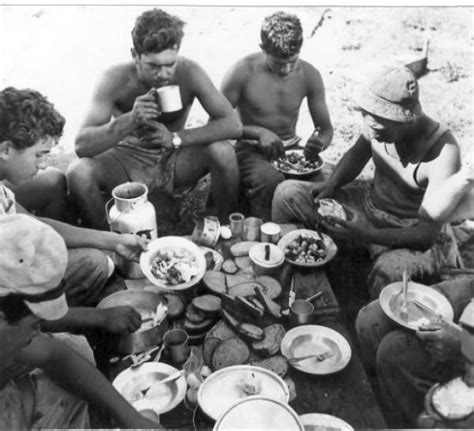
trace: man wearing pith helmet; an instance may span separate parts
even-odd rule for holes
[[[320,226],[343,247],[348,244],[367,247],[370,253],[371,267],[368,282],[369,294],[376,299],[383,287],[391,282],[399,280],[405,266],[410,277],[419,282],[431,283],[439,280],[439,273],[442,266],[459,264],[459,258],[450,227],[439,222],[419,218],[419,211],[426,193],[434,190],[460,168],[459,149],[455,139],[447,128],[424,113],[419,100],[419,88],[417,80],[410,70],[402,66],[388,66],[382,68],[355,92],[355,103],[363,118],[363,130],[355,143],[341,159],[329,179],[318,184],[292,180],[284,181],[276,190],[272,210],[272,219],[277,222],[290,222],[299,221],[311,228],[315,228],[318,200],[332,197],[344,206],[349,216],[346,221],[334,217],[320,221]],[[356,185],[352,183],[371,159],[375,166],[374,178],[370,184]]]

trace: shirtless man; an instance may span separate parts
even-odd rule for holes
[[[398,281],[405,267],[412,278],[425,283],[439,281],[439,269],[445,265],[456,266],[457,248],[445,225],[446,235],[439,236],[443,222],[419,218],[419,211],[425,195],[432,195],[444,181],[458,170],[460,163],[459,148],[451,132],[422,112],[418,97],[418,84],[413,74],[404,67],[384,68],[368,85],[363,87],[355,99],[364,119],[365,128],[354,145],[343,157],[328,180],[317,184],[290,180],[280,184],[275,193],[272,216],[275,222],[301,221],[313,229],[316,223],[316,209],[318,199],[333,197],[344,205],[353,216],[348,220],[334,219],[335,225],[322,222],[322,226],[333,239],[369,246],[372,268],[368,279],[369,294],[376,299],[382,288],[393,281]],[[368,188],[354,185],[344,186],[355,179],[371,158],[375,163],[374,183]]]
[[[271,203],[275,187],[285,179],[284,175],[273,167],[270,160],[283,154],[285,143],[295,142],[297,121],[302,102],[306,98],[316,132],[308,139],[305,149],[306,158],[315,159],[330,143],[333,135],[333,131],[325,99],[325,89],[320,73],[310,64],[299,58],[303,37],[300,21],[296,16],[277,11],[264,19],[261,31],[261,46],[262,51],[248,55],[235,64],[225,77],[222,86],[222,91],[239,113],[243,126],[242,140],[237,143],[237,154],[245,192],[250,201],[250,209],[252,214],[269,220],[271,215]]]
[[[224,220],[238,199],[239,175],[235,152],[231,144],[222,140],[239,138],[242,130],[240,122],[229,103],[215,87],[204,70],[192,60],[179,56],[179,50],[183,34],[184,21],[159,9],[152,9],[138,17],[132,32],[133,44],[131,52],[134,61],[113,67],[105,73],[96,90],[91,107],[76,139],[76,152],[80,159],[73,163],[68,171],[68,178],[71,192],[85,211],[84,218],[89,225],[102,228],[107,227],[102,192],[108,193],[117,185],[130,180],[144,183],[151,189],[159,189],[171,193],[177,189],[192,186],[205,174],[210,171],[212,178],[212,196],[220,218]],[[154,89],[168,85],[179,85],[182,110],[170,113],[161,113]],[[183,128],[195,98],[199,101],[211,118],[206,125],[190,129]]]

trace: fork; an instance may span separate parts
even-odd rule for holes
[[[333,356],[334,354],[335,353],[329,350],[320,354],[314,354],[298,357],[288,358],[288,362],[291,363],[296,363],[302,361],[306,359],[314,358],[318,361],[323,361]]]

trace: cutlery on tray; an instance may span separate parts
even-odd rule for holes
[[[314,358],[319,362],[321,362],[333,356],[334,356],[334,352],[330,350],[329,351],[318,354],[304,355],[306,356],[288,358],[288,362],[291,364],[297,363],[304,360]]]

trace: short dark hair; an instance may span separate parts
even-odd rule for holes
[[[48,137],[57,138],[61,137],[65,123],[65,119],[41,93],[35,90],[29,89],[24,89],[20,90],[12,87],[6,87],[0,94],[0,141],[10,141],[16,149],[24,149],[32,146],[40,140]]]
[[[133,46],[137,54],[158,53],[175,46],[180,47],[184,33],[183,29],[185,24],[179,17],[171,15],[161,9],[156,8],[145,12],[136,19],[135,25],[132,31]]]
[[[268,54],[283,58],[292,56],[299,53],[303,42],[303,32],[300,20],[297,16],[280,11],[266,17],[263,22],[261,29],[261,43],[260,47]]]

